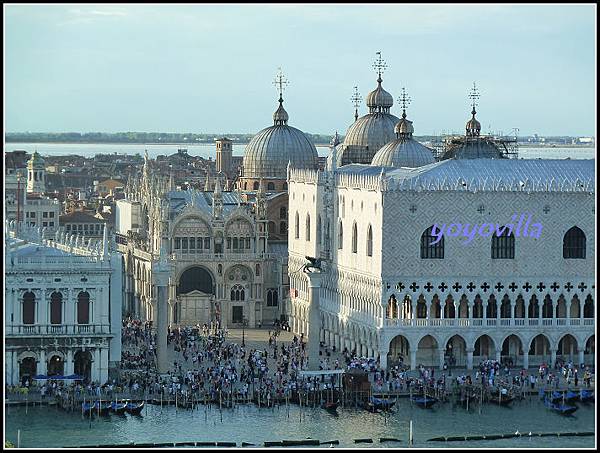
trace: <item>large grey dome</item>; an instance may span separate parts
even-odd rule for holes
[[[435,162],[433,155],[431,150],[417,141],[411,138],[401,137],[385,145],[377,152],[372,161],[371,165],[376,166],[407,167],[415,168]]]
[[[280,105],[274,116],[275,125],[264,129],[257,133],[245,148],[243,163],[243,176],[247,178],[271,178],[286,179],[288,162],[295,168],[317,168],[318,162],[318,156],[316,148],[303,132],[296,128],[287,125],[288,115],[282,107],[282,102],[280,98]]]

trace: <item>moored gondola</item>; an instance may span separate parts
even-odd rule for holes
[[[577,406],[570,405],[559,403],[553,403],[550,399],[546,398],[544,401],[545,406],[555,411],[562,415],[570,415],[578,409]]]
[[[98,413],[101,415],[108,415],[111,408],[111,403],[106,401],[95,401],[93,411]]]
[[[338,404],[337,402],[325,402],[321,404],[321,408],[322,408],[333,414],[337,414],[337,410]]]
[[[590,390],[586,390],[582,389],[579,394],[579,401],[584,403],[593,402],[595,398],[594,397],[594,392]]]
[[[412,402],[420,407],[425,408],[431,408],[434,404],[438,402],[438,399],[436,398],[425,395],[421,396],[412,396],[411,398],[411,402]]]
[[[127,402],[126,409],[127,412],[134,415],[139,415],[144,407],[145,403],[143,401],[139,403]]]
[[[93,413],[94,406],[95,406],[93,402],[83,402],[82,405],[82,412],[87,415],[89,415],[92,411]]]
[[[111,411],[116,414],[123,414],[127,411],[126,410],[127,403],[123,402],[112,401],[111,406]]]
[[[395,405],[396,401],[395,399],[384,399],[372,397],[370,397],[368,402],[372,403],[375,408],[375,409],[384,410],[388,410],[390,409]]]
[[[493,392],[490,396],[489,401],[494,404],[503,405],[501,406],[506,406],[510,405],[515,398],[514,395],[510,394],[506,389],[503,389],[498,392]]]

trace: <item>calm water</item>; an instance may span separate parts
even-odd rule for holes
[[[4,150],[11,151],[17,149],[25,150],[31,153],[37,150],[40,154],[53,156],[75,154],[91,157],[97,154],[109,154],[116,153],[133,155],[137,153],[143,155],[146,148],[151,159],[161,154],[169,155],[177,152],[178,148],[183,147],[188,149],[188,154],[207,158],[216,156],[216,149],[214,144],[185,144],[179,145],[141,144],[65,144],[43,143],[7,143]],[[569,157],[576,159],[594,159],[596,152],[595,148],[548,148],[520,147],[519,156],[525,158],[538,158],[557,159]],[[243,156],[245,145],[233,144],[233,155]],[[329,147],[317,147],[319,156],[327,156]]]
[[[409,399],[401,399],[395,413],[387,417],[357,409],[339,409],[339,416],[335,417],[320,409],[302,409],[303,416],[300,422],[300,408],[292,404],[289,409],[289,418],[285,408],[259,409],[253,405],[240,406],[234,409],[223,409],[221,418],[218,408],[205,409],[204,405],[193,411],[179,409],[176,413],[174,407],[147,405],[140,416],[111,416],[83,420],[81,416],[48,407],[29,408],[26,415],[24,407],[10,408],[5,417],[5,438],[16,444],[17,429],[21,429],[21,447],[48,447],[157,442],[212,441],[234,441],[240,446],[243,441],[262,446],[264,441],[297,440],[309,437],[322,441],[339,440],[339,447],[402,447],[408,445],[409,420],[413,419],[414,447],[444,447],[460,448],[479,447],[525,447],[592,448],[595,444],[595,437],[530,437],[485,441],[455,442],[426,442],[430,438],[440,436],[513,433],[518,431],[522,433],[595,431],[595,419],[594,406],[579,405],[579,410],[571,417],[564,417],[547,410],[535,397],[530,401],[514,402],[512,408],[484,405],[481,415],[475,409],[469,412],[448,403],[428,411],[410,405]],[[373,444],[353,444],[356,438],[373,438]],[[380,443],[379,437],[393,437],[403,441]]]

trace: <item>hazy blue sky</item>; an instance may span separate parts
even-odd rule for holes
[[[354,119],[350,98],[356,84],[363,97],[377,85],[372,65],[378,50],[389,64],[382,84],[395,98],[393,113],[400,117],[397,99],[404,85],[412,99],[408,114],[414,125],[416,135],[463,130],[470,113],[468,94],[474,80],[482,92],[477,113],[484,132],[520,128],[520,134],[594,135],[596,121],[595,46],[596,8],[592,5],[559,6],[483,5],[193,5],[148,5],[113,5],[5,6],[5,126],[7,131],[132,131],[253,133],[271,124],[278,96],[272,82],[280,65],[290,82],[284,97],[291,125],[311,133],[344,133]],[[360,114],[368,113],[363,101]]]

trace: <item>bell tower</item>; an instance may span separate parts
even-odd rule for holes
[[[230,176],[231,167],[232,159],[232,141],[225,137],[216,140],[216,173],[222,172]]]

